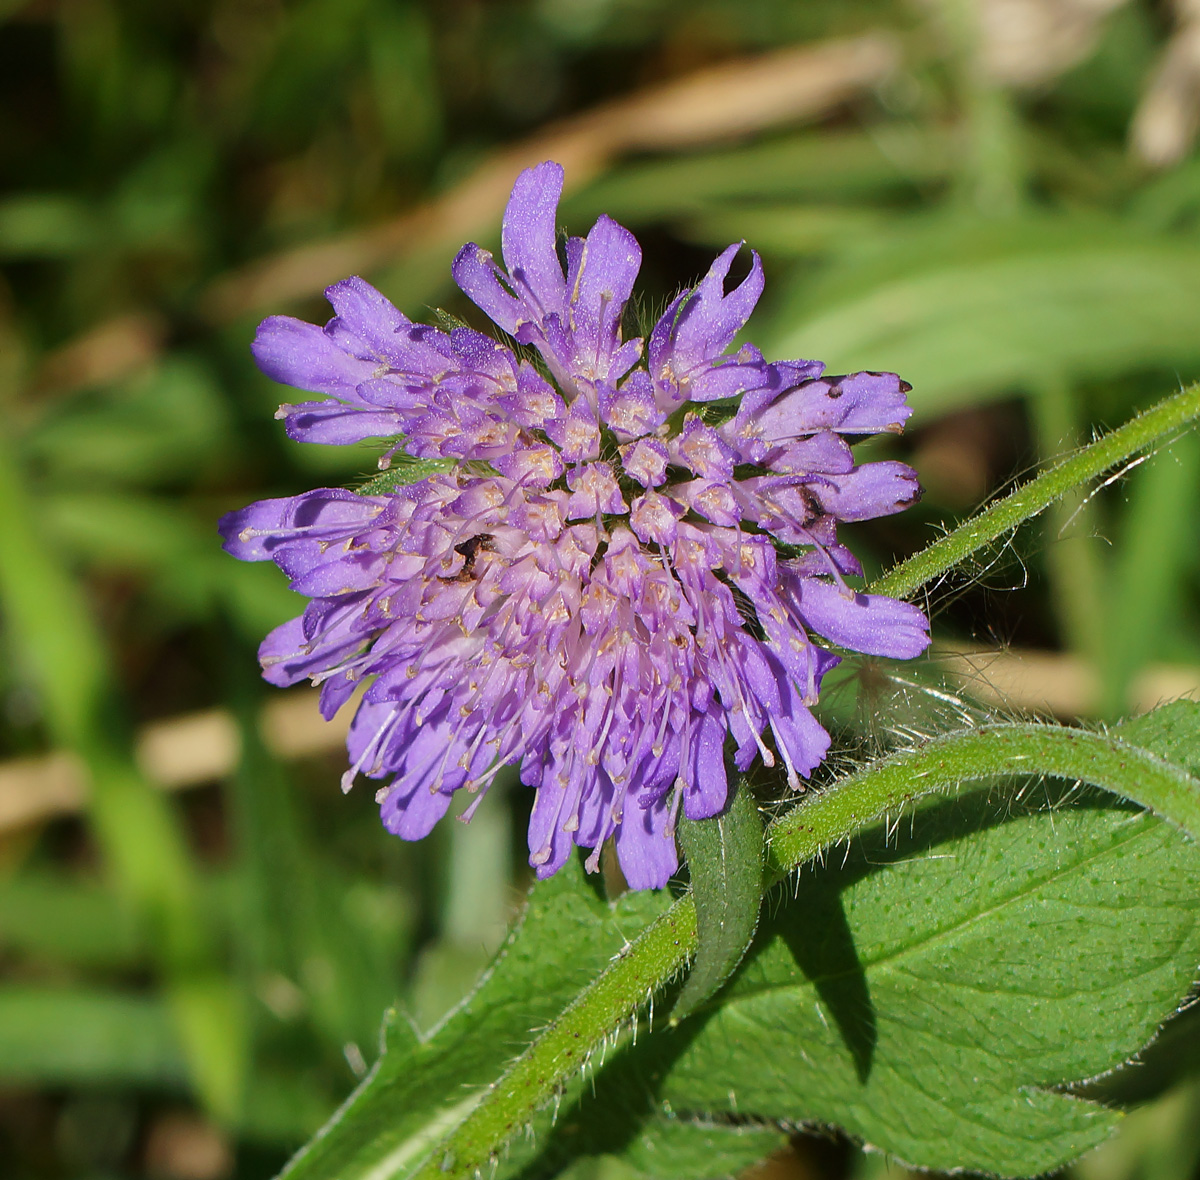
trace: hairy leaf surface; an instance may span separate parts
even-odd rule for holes
[[[795,894],[761,930],[751,955],[711,1009],[631,1053],[627,1069],[642,1077],[657,1075],[653,1100],[674,1110],[832,1124],[915,1165],[1025,1175],[1051,1170],[1107,1137],[1119,1115],[1053,1089],[1116,1067],[1148,1041],[1191,984],[1200,955],[1200,855],[1194,845],[1152,815],[1096,801],[1033,812],[976,796],[921,810],[891,834],[876,831],[842,860],[803,872]]]

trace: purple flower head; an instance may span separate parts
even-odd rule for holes
[[[265,320],[253,346],[260,367],[279,381],[323,396],[280,409],[292,438],[329,444],[399,436],[408,455],[444,461],[445,470],[379,495],[328,489],[253,505],[222,520],[226,550],[246,560],[274,560],[311,601],[303,615],[272,632],[259,652],[272,684],[320,683],[327,718],[366,684],[351,728],[346,790],[359,774],[387,781],[377,794],[386,828],[410,840],[426,836],[461,788],[480,799],[500,767],[514,763],[536,795],[529,831],[530,862],[544,878],[562,866],[574,843],[592,849],[590,869],[610,835],[631,887],[661,887],[678,867],[674,833],[679,811],[696,820],[719,813],[728,799],[727,761],[744,771],[759,757],[798,787],[824,757],[830,739],[811,712],[824,673],[838,661],[811,633],[856,651],[904,658],[928,645],[928,621],[914,605],[851,590],[844,579],[862,570],[837,538],[836,523],[897,512],[920,495],[914,472],[899,462],[856,465],[844,436],[902,429],[907,385],[891,373],[825,377],[817,361],[766,362],[753,346],[732,347],[763,289],[760,259],[732,290],[725,283],[739,246],[722,252],[701,282],[672,302],[645,342],[622,337],[622,317],[641,259],[633,235],[606,217],[558,255],[555,222],[563,169],[549,161],[520,174],[503,219],[503,268],[478,245],[465,246],[453,264],[459,287],[506,332],[540,354],[539,366],[466,327],[446,333],[410,321],[360,278],[347,279],[326,292],[337,314],[324,329],[283,316]]]

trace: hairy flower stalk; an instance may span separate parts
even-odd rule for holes
[[[606,216],[558,255],[555,220],[563,170],[549,161],[519,176],[503,220],[503,269],[478,245],[464,246],[452,268],[457,285],[506,333],[541,357],[542,367],[468,327],[444,332],[410,321],[360,278],[344,280],[326,291],[337,316],[324,328],[281,316],[264,321],[253,346],[257,362],[274,379],[323,396],[280,409],[291,438],[334,445],[383,438],[416,459],[441,461],[445,470],[378,496],[330,488],[256,504],[222,519],[226,549],[245,560],[274,560],[311,601],[303,615],[272,632],[259,651],[266,678],[274,684],[320,683],[322,712],[329,718],[367,681],[351,730],[345,790],[359,774],[390,780],[377,794],[386,828],[409,840],[426,836],[461,788],[481,798],[500,766],[518,762],[522,781],[537,790],[529,831],[530,862],[544,878],[563,865],[573,843],[593,849],[589,869],[610,835],[631,887],[661,887],[678,866],[674,830],[680,808],[692,820],[716,815],[727,802],[726,746],[734,765],[780,764],[793,788],[822,760],[830,739],[810,710],[835,655],[810,640],[810,631],[858,652],[911,658],[928,645],[928,621],[913,605],[852,590],[844,580],[862,569],[837,538],[836,523],[899,511],[920,493],[913,471],[897,461],[856,465],[845,437],[903,428],[907,386],[891,373],[825,377],[818,361],[767,362],[751,344],[728,351],[763,290],[761,261],[729,292],[724,285],[739,245],[722,252],[703,279],[672,302],[646,339],[622,339],[621,321],[641,260],[634,236]]]

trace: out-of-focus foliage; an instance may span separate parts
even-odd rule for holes
[[[1176,383],[1200,378],[1200,160],[1189,155],[1188,84],[1160,68],[1189,22],[1185,5],[972,0],[407,0],[0,0],[0,647],[0,733],[12,758],[71,746],[92,774],[92,801],[82,817],[0,832],[0,1172],[18,1179],[269,1176],[322,1122],[375,1059],[384,1008],[428,1030],[460,998],[498,940],[526,881],[520,838],[529,801],[521,789],[494,793],[469,826],[448,825],[423,845],[404,845],[381,832],[368,791],[341,798],[338,756],[282,765],[259,744],[255,644],[299,605],[271,569],[243,566],[221,555],[212,525],[222,510],[322,483],[356,484],[373,471],[373,452],[289,445],[271,414],[282,393],[254,370],[247,351],[256,318],[279,311],[321,317],[322,258],[346,259],[418,319],[437,306],[472,314],[448,280],[453,244],[394,227],[414,207],[444,212],[489,159],[580,113],[726,60],[868,32],[892,38],[897,65],[809,118],[638,154],[609,151],[563,205],[573,229],[604,211],[639,231],[649,284],[664,300],[730,241],[744,238],[766,258],[769,292],[751,331],[775,355],[816,355],[838,368],[895,369],[913,383],[914,429],[891,449],[916,464],[929,490],[919,516],[860,534],[870,567],[914,546],[1018,471],[1080,442]],[[1068,650],[1091,661],[1103,713],[1123,712],[1135,677],[1150,662],[1200,663],[1200,449],[1189,439],[1092,502],[1066,506],[979,586],[933,598],[940,637]],[[1116,1141],[1079,1165],[1080,1180],[1175,1180],[1197,1167],[1196,1023],[1180,1021],[1151,1053],[1142,1090],[1112,1088],[1113,1103],[1143,1103]],[[234,775],[168,802],[138,770],[130,734],[144,722],[217,705],[240,720],[243,758]],[[800,1143],[793,1153],[831,1176],[868,1175],[874,1159]],[[498,226],[499,204],[463,237]]]

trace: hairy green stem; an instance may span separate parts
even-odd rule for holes
[[[769,864],[780,873],[790,871],[868,825],[898,813],[905,805],[925,796],[954,789],[964,782],[1023,774],[1048,775],[1087,782],[1133,800],[1183,829],[1194,839],[1200,839],[1200,782],[1171,764],[1138,747],[1109,736],[1051,724],[997,724],[949,734],[884,759],[840,781],[836,789],[815,796],[780,817],[767,831]]]
[[[587,986],[514,1063],[451,1134],[438,1145],[415,1174],[420,1180],[450,1180],[457,1177],[471,1177],[483,1170],[505,1142],[524,1127],[565,1082],[579,1070],[610,1036],[686,964],[696,947],[696,912],[691,896],[686,894],[636,938],[615,962]]]
[[[870,586],[872,592],[903,598],[943,574],[1028,519],[1033,517],[1063,496],[1174,433],[1200,417],[1200,382],[1162,401],[1010,493],[923,550],[894,567]]]

